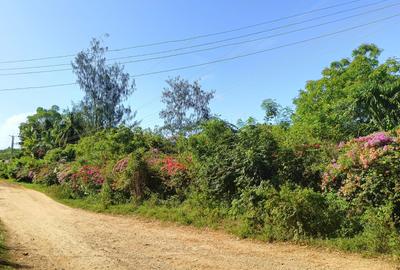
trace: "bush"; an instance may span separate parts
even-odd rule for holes
[[[400,150],[400,137],[390,137],[387,133],[380,132],[367,136],[354,139],[346,143],[342,143],[338,146],[339,150],[339,155],[337,159],[332,162],[325,172],[322,187],[326,190],[330,190],[337,191],[342,196],[353,203],[361,212],[371,207],[380,207],[386,205],[389,201],[393,206],[393,211],[392,216],[400,216]]]
[[[236,132],[230,127],[224,123],[215,120],[205,126],[202,132],[190,139],[190,144],[189,149],[194,149],[193,154],[196,168],[198,172],[195,177],[199,180],[200,189],[213,199],[228,202],[240,195],[241,191],[247,188],[258,186],[264,179],[271,180],[276,176],[277,170],[276,158],[278,151],[278,145],[272,134],[270,126],[265,124],[251,124],[243,127]],[[221,136],[218,136],[218,132],[222,132]]]
[[[47,152],[44,158],[44,159],[47,163],[64,162],[70,162],[74,160],[75,160],[76,155],[75,150],[75,145],[68,144],[65,148],[56,148],[51,150]]]
[[[33,179],[33,182],[48,185],[52,185],[58,183],[57,178],[56,169],[55,165],[50,165],[46,164],[39,167],[36,172]]]
[[[304,144],[288,146],[281,146],[277,158],[278,170],[276,178],[274,180],[275,185],[279,186],[283,183],[287,183],[299,185],[303,187],[309,187],[315,190],[321,190],[320,184],[323,173],[330,160],[328,152],[332,152],[330,145],[325,145],[318,143],[313,144]]]
[[[384,253],[393,253],[399,256],[400,252],[400,238],[399,231],[396,227],[399,218],[397,215],[395,218],[397,222],[393,221],[393,205],[389,203],[385,205],[378,208],[368,208],[362,218],[362,222],[364,229],[360,237],[362,240],[363,245],[363,249],[371,252]]]
[[[144,158],[144,149],[140,149],[135,152],[122,159],[116,163],[112,171],[113,178],[112,189],[119,193],[128,199],[134,198],[138,200],[143,199],[148,191],[153,188],[149,173],[147,164]]]
[[[90,165],[83,165],[77,172],[71,176],[70,184],[73,191],[77,194],[84,196],[96,194],[100,191],[103,184],[105,180],[100,168],[96,166]]]
[[[1,160],[0,161],[0,178],[8,178],[8,168],[7,163]]]
[[[338,235],[345,219],[347,208],[347,204],[332,194],[325,195],[311,190],[307,188],[291,188],[287,185],[282,186],[279,191],[269,185],[264,185],[259,187],[247,189],[241,194],[240,198],[234,201],[231,211],[231,214],[244,222],[243,231],[243,236],[254,235],[262,235],[263,238],[269,240],[295,240],[304,239],[308,237],[333,237]]]
[[[9,178],[13,178],[17,180],[18,181],[28,182],[32,182],[34,178],[37,171],[43,163],[43,161],[41,160],[37,160],[31,157],[27,156],[23,156],[23,157],[16,159],[14,159],[8,164],[7,169],[7,174]]]
[[[121,127],[97,132],[96,134],[82,138],[76,146],[76,155],[82,163],[89,163],[87,164],[102,166],[108,162],[118,160],[131,153],[132,153],[141,148],[147,151],[151,148],[166,149],[171,149],[170,145],[167,140],[164,139],[160,136],[138,128],[132,130],[126,127]]]

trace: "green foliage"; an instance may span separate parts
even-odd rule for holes
[[[39,107],[34,115],[28,116],[28,120],[20,125],[20,135],[22,151],[27,155],[37,158],[41,158],[45,155],[47,151],[57,146],[55,138],[56,136],[55,132],[55,128],[59,125],[62,117],[57,106],[53,106],[48,110]]]
[[[21,156],[23,157],[17,159],[13,159],[7,166],[7,175],[9,178],[13,178],[18,180],[19,181],[28,182],[32,182],[35,176],[35,174],[40,167],[43,163],[43,161],[34,159],[30,156]]]
[[[271,127],[262,124],[246,126],[235,132],[228,126],[222,122],[214,120],[211,123],[205,126],[203,131],[190,140],[190,148],[195,150],[195,155],[201,162],[198,166],[200,183],[203,191],[209,194],[209,196],[220,199],[231,200],[239,194],[245,188],[259,185],[263,180],[270,180],[276,175],[277,167],[274,161],[276,157],[278,148],[277,144],[271,132]]]
[[[105,209],[109,207],[109,206],[113,204],[112,191],[111,184],[109,179],[105,179],[107,180],[103,183],[101,193],[101,201]]]
[[[152,148],[160,149],[168,151],[171,147],[171,143],[159,135],[147,131],[140,128],[130,129],[131,128],[121,126],[117,128],[100,131],[93,135],[82,138],[76,146],[75,149],[79,161],[95,165],[101,165],[107,163],[107,161],[116,161],[129,154],[141,148],[148,150]]]
[[[21,154],[21,150],[19,149],[14,149],[12,154],[11,148],[7,148],[7,149],[0,150],[0,162],[3,161],[7,161],[11,159],[13,154],[13,157],[19,157]]]
[[[396,223],[399,217],[397,215],[395,222],[393,219],[393,214],[394,210],[392,205],[390,203],[377,208],[369,208],[365,213],[362,218],[363,225],[364,229],[360,236],[363,241],[363,248],[369,251],[379,253],[393,253],[399,256],[400,252],[400,240],[399,231],[396,227]]]
[[[323,70],[321,79],[308,82],[305,88],[295,100],[296,109],[294,119],[294,124],[310,130],[319,138],[337,141],[343,140],[353,137],[363,135],[382,129],[389,130],[399,125],[398,111],[400,107],[400,98],[398,94],[400,79],[400,63],[395,59],[389,59],[381,65],[378,60],[381,50],[372,44],[365,44],[354,50],[352,59],[344,59],[331,63],[330,67]]]
[[[245,190],[238,199],[233,202],[231,213],[243,222],[243,232],[244,236],[261,234],[263,238],[270,240],[297,240],[304,239],[308,237],[328,237],[337,236],[344,220],[347,207],[345,203],[332,194],[325,195],[308,189],[297,188],[293,189],[286,185],[281,187],[279,191],[271,186],[263,185],[262,186]]]
[[[62,162],[69,162],[74,161],[76,156],[75,149],[75,145],[69,144],[64,148],[55,148],[48,151],[44,157],[45,162],[47,163]]]
[[[84,131],[85,127],[78,115],[72,112],[60,113],[58,106],[53,106],[47,110],[42,108],[38,108],[36,113],[28,117],[27,121],[20,125],[20,135],[22,151],[27,155],[40,159],[44,157],[47,153],[49,151],[59,147],[63,148],[70,144],[77,142]]]
[[[53,185],[58,183],[57,179],[56,168],[54,164],[49,165],[45,164],[45,165],[40,166],[36,171],[34,175],[33,182],[35,183],[39,183],[47,185]]]

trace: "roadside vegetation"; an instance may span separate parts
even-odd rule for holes
[[[281,106],[270,98],[259,102],[266,115],[261,122],[251,118],[232,124],[213,114],[208,106],[215,93],[204,89],[198,81],[191,82],[179,77],[169,79],[162,94],[163,110],[159,113],[165,125],[154,129],[143,129],[135,119],[135,112],[123,104],[135,90],[134,82],[120,65],[106,65],[104,54],[106,49],[95,39],[89,49],[78,54],[72,66],[85,95],[84,100],[63,112],[56,105],[48,109],[40,108],[20,126],[21,151],[0,163],[0,176],[25,183],[69,205],[95,211],[125,214],[136,213],[144,216],[198,226],[221,228],[241,236],[270,241],[290,241],[328,246],[350,251],[385,254],[398,257],[400,252],[400,62],[394,57],[380,63],[381,50],[373,44],[365,44],[354,50],[352,56],[332,63],[322,71],[322,78],[310,81],[294,100],[295,109]]]

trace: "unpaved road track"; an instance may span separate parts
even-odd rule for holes
[[[0,217],[9,233],[9,244],[15,262],[33,269],[201,269],[350,269],[397,269],[393,264],[373,259],[360,258],[360,256],[336,253],[288,244],[270,244],[238,239],[223,233],[155,222],[133,217],[126,217],[98,214],[68,207],[54,201],[41,193],[0,181]]]

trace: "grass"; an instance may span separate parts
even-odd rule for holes
[[[225,231],[243,238],[251,238],[259,240],[266,241],[263,235],[249,231],[245,224],[239,220],[234,220],[228,216],[227,209],[216,208],[210,209],[192,202],[188,200],[183,203],[160,203],[155,197],[139,204],[131,203],[104,206],[100,196],[89,196],[84,198],[72,199],[66,197],[61,186],[45,186],[40,184],[28,183],[24,183],[11,181],[17,184],[43,193],[61,203],[72,207],[100,213],[116,214],[121,215],[136,215],[147,218],[197,227],[206,227]],[[365,239],[358,237],[352,238],[314,239],[300,239],[294,243],[318,248],[322,248],[335,251],[339,250],[347,252],[362,254],[363,256],[374,257],[378,257],[391,260],[398,262],[400,257],[396,254],[389,254],[385,255],[365,249]]]

